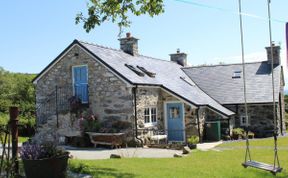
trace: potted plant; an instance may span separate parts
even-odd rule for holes
[[[69,155],[69,152],[66,151],[62,149],[56,145],[52,142],[48,142],[40,144],[34,143],[24,143],[21,149],[20,154],[22,161],[23,161],[24,169],[26,177],[31,178],[64,178],[66,177],[66,173]]]
[[[188,138],[187,142],[188,140],[188,147],[191,149],[196,149],[197,147],[197,143],[199,143],[199,137],[195,135],[191,136],[190,138]]]

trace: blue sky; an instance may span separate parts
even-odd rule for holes
[[[140,39],[139,44],[139,50],[141,54],[169,60],[169,54],[174,53],[178,47],[184,52],[188,53],[188,57],[189,63],[193,65],[206,64],[218,64],[219,62],[232,63],[237,63],[241,62],[240,35],[239,31],[238,0],[184,0],[191,3],[185,3],[181,0],[165,0],[165,13],[160,16],[152,18],[147,16],[139,17],[131,17],[132,23],[130,28],[125,29],[124,34],[129,31],[134,36]],[[7,70],[15,72],[38,73],[48,64],[65,48],[75,39],[91,42],[115,48],[119,48],[118,36],[118,26],[107,22],[102,26],[97,28],[88,34],[83,30],[81,25],[75,25],[75,15],[81,11],[86,12],[86,1],[80,0],[57,0],[41,1],[31,0],[27,1],[19,0],[9,1],[0,1],[1,32],[0,37],[1,42],[0,47],[1,54],[0,61],[0,65]],[[265,52],[264,47],[269,45],[268,27],[267,16],[267,0],[242,0],[243,7],[243,12],[256,15],[262,18],[243,17],[244,31],[245,53],[248,61],[265,60]],[[286,67],[285,51],[286,47],[285,40],[285,22],[288,21],[288,0],[272,0],[271,9],[273,18],[279,21],[272,21],[273,35],[273,40],[277,43],[281,43],[283,53],[282,61]],[[200,5],[193,4],[198,2]]]

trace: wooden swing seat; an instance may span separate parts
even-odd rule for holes
[[[275,167],[272,165],[260,162],[254,161],[247,161],[243,163],[242,162],[243,167],[248,168],[246,167],[251,167],[264,170],[266,171],[270,171],[272,174],[276,175],[276,173],[280,173],[282,170],[282,168],[280,167],[275,166]]]

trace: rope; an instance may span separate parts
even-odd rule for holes
[[[248,127],[247,123],[248,119],[248,109],[247,104],[246,87],[246,73],[245,68],[244,47],[243,28],[242,13],[241,0],[238,0],[239,8],[239,17],[240,27],[241,45],[241,52],[243,73],[243,77],[244,95],[244,103],[245,109],[246,127],[246,148],[245,159],[245,163],[247,160],[247,156],[249,156],[249,160],[251,161],[251,158],[249,146],[248,131]]]
[[[276,165],[276,161],[279,168],[280,166],[278,155],[277,138],[278,134],[276,114],[275,97],[274,79],[274,58],[273,45],[274,45],[272,41],[272,36],[271,19],[271,15],[270,6],[271,0],[267,0],[268,20],[269,18],[269,38],[270,42],[271,58],[271,67],[272,81],[272,85],[273,103],[273,111],[274,129],[274,162],[273,166],[275,170]]]

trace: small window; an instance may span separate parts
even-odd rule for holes
[[[150,108],[145,108],[144,111],[144,122],[146,123],[150,123]]]
[[[155,77],[156,73],[151,72],[147,70],[143,67],[139,66],[136,67],[139,69],[150,77],[153,78]]]
[[[131,65],[125,64],[126,68],[127,67],[138,75],[143,77],[144,75],[144,73],[138,70],[138,69]]]
[[[145,126],[151,126],[156,124],[157,122],[157,108],[155,107],[148,107],[144,109],[144,118]]]
[[[179,118],[180,112],[180,111],[179,107],[171,107],[170,110],[170,117],[171,119],[175,119]]]
[[[249,117],[247,117],[243,115],[243,116],[240,117],[240,126],[249,126]]]
[[[234,71],[232,78],[241,78],[241,75],[242,71]]]

